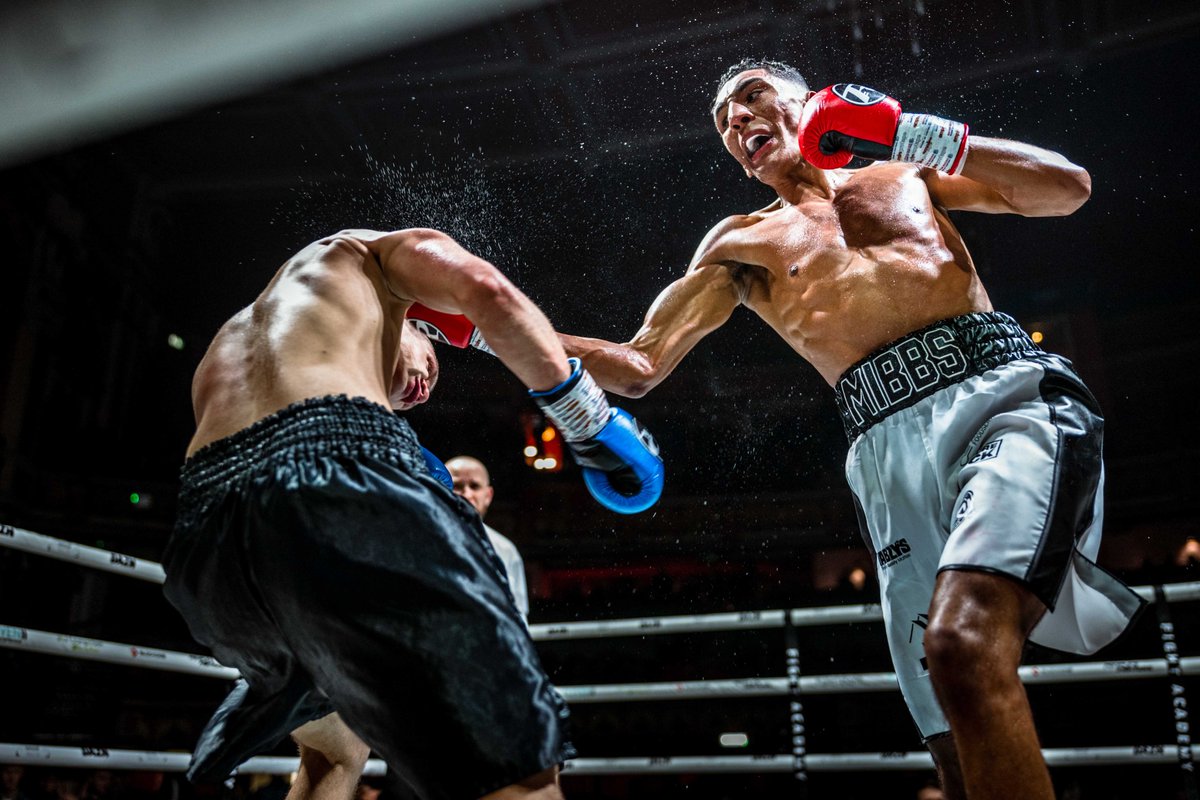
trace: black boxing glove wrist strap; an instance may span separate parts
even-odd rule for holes
[[[969,128],[967,124],[930,115],[902,113],[896,130],[892,152],[892,159],[921,165],[954,175],[959,174],[964,166],[968,148]]]
[[[572,369],[571,375],[560,385],[544,392],[529,391],[531,395],[551,422],[560,430],[566,442],[576,442],[593,438],[608,423],[612,413],[606,396],[587,371],[583,369],[579,358],[569,358],[568,363]]]

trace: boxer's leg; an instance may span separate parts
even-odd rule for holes
[[[947,800],[966,800],[966,791],[964,786],[960,763],[952,734],[948,732],[931,738],[926,741],[926,745],[933,756],[942,788]]]
[[[519,798],[523,800],[565,800],[558,784],[558,769],[555,767],[539,773],[517,783],[485,796],[482,800],[515,800]]]
[[[300,766],[286,800],[349,800],[353,797],[371,749],[346,726],[338,714],[334,713],[304,725],[292,732],[292,737],[299,747]]]
[[[1041,752],[1026,693],[1017,672],[1026,639],[1046,609],[1032,592],[1012,579],[980,571],[946,570],[938,576],[924,642],[935,692],[950,723],[966,794],[972,800],[1054,800],[1053,788]]]

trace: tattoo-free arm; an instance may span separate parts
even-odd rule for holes
[[[1087,171],[1058,153],[1020,142],[972,135],[963,171],[958,177],[925,169],[924,177],[935,203],[950,210],[965,210],[989,213],[1014,213],[1031,217],[1068,215],[1078,209],[1090,196],[1091,180]]]
[[[418,301],[438,311],[464,314],[473,322],[497,356],[528,388],[541,391],[559,385],[569,374],[566,356],[550,323],[537,306],[490,263],[470,253],[450,237],[440,232],[427,229],[412,229],[386,233],[353,230],[341,233],[362,243],[378,261],[389,290],[401,300]]]

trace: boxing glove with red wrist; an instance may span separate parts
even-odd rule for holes
[[[969,129],[966,124],[929,115],[902,113],[900,102],[878,91],[858,84],[837,84],[818,91],[807,102],[801,116],[799,144],[804,158],[812,165],[822,169],[836,169],[844,166],[855,156],[876,160],[895,160],[914,163],[952,174],[961,172],[967,154]]]
[[[415,323],[419,329],[431,339],[460,348],[472,347],[495,355],[473,323],[464,315],[438,311],[418,303],[413,303],[408,310],[406,317]]]

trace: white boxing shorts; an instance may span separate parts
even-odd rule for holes
[[[851,442],[845,473],[856,499],[865,538],[875,554],[888,643],[903,695],[925,740],[950,730],[930,684],[922,642],[937,574],[943,570],[973,570],[1006,576],[1029,588],[1049,609],[1029,637],[1039,645],[1087,655],[1117,639],[1140,610],[1144,602],[1119,580],[1096,565],[1103,519],[1103,422],[1096,401],[1066,359],[1040,350],[1010,316],[997,313],[976,313],[948,319],[905,336],[871,354],[846,371],[834,389]]]

